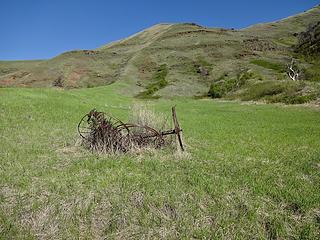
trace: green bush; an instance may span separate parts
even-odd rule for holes
[[[247,69],[240,71],[237,75],[237,85],[240,86],[244,85],[247,80],[254,78],[255,74],[251,71]]]
[[[315,63],[311,66],[307,68],[303,69],[303,71],[304,77],[303,75],[304,80],[316,82],[320,82],[320,62],[313,62]]]
[[[168,73],[168,69],[166,64],[162,64],[154,74],[153,77],[153,83],[149,84],[146,88],[146,90],[138,94],[136,97],[143,98],[159,98],[159,96],[152,96],[154,93],[168,85],[168,80],[167,82],[166,77]]]
[[[242,98],[242,100],[258,100],[264,97],[269,96],[280,94],[286,91],[292,91],[293,86],[289,84],[282,82],[273,82],[267,81],[269,82],[260,82],[253,85],[248,89]]]
[[[232,78],[226,78],[229,76],[226,74],[221,75],[218,79],[218,81],[214,81],[210,86],[208,93],[208,96],[214,98],[220,98],[224,96],[228,93],[238,89],[245,84],[247,80],[253,78],[254,76],[253,72],[252,72],[247,69],[243,70],[242,70],[237,73],[236,77]]]
[[[271,97],[273,98],[268,99],[268,102],[273,103],[280,102],[288,104],[301,104],[309,102],[316,99],[318,97],[314,94],[306,95],[298,95],[297,93],[295,94],[289,95],[285,94],[277,96]]]
[[[52,83],[52,86],[57,87],[63,88],[64,86],[64,81],[62,77],[63,76],[59,76],[59,77],[55,79]]]
[[[257,83],[251,86],[242,96],[241,100],[259,100],[263,99],[270,103],[274,103],[281,102],[287,104],[300,104],[304,103],[309,102],[317,98],[317,93],[302,94],[301,90],[305,87],[305,83],[301,82],[280,82],[276,81],[272,82],[263,82]]]
[[[273,103],[281,102],[287,104],[300,104],[312,101],[320,97],[320,92],[314,89],[313,85],[308,84],[307,82],[301,81],[257,81],[246,81],[250,79],[257,80],[257,75],[252,72],[248,70],[239,71],[236,77],[231,78],[227,75],[223,75],[218,78],[218,81],[214,81],[211,85],[208,92],[208,96],[215,98],[220,98],[228,96],[228,97],[233,99],[235,98],[247,101],[250,100],[264,100],[268,102]],[[307,91],[302,91],[307,87],[305,86],[309,86]],[[244,91],[235,91],[241,89]],[[243,87],[245,84],[245,88]]]
[[[223,85],[223,84],[216,83],[212,83],[208,92],[208,96],[214,98],[220,98],[224,96],[225,94],[225,89]]]

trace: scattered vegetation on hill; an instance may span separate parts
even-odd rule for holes
[[[154,96],[154,92],[155,93],[159,90],[167,86],[168,82],[166,79],[166,77],[168,73],[168,69],[166,64],[163,64],[157,69],[152,78],[152,83],[146,86],[146,90],[142,92],[137,95],[138,98],[157,98],[161,96]]]
[[[303,72],[305,80],[316,82],[320,82],[320,21],[309,25],[309,26],[305,31],[298,34],[298,43],[294,49],[297,57],[308,63],[308,66],[303,68]]]
[[[284,64],[282,63],[272,62],[262,59],[254,59],[249,62],[251,63],[262,67],[276,71],[280,73],[282,73],[286,71],[286,68]]]
[[[298,34],[298,43],[295,48],[295,51],[303,56],[308,59],[314,59],[319,60],[320,58],[320,21],[309,25],[305,31]]]
[[[62,88],[64,86],[64,82],[62,76],[57,77],[55,80],[54,80],[52,84],[54,87],[58,87]]]
[[[303,69],[304,78],[309,81],[316,82],[320,82],[320,58],[318,61],[314,61],[314,63],[313,64],[308,66]]]
[[[210,85],[210,90],[209,88],[208,96],[212,97],[213,98],[220,98],[225,96],[229,93],[237,90],[243,86],[246,82],[248,80],[254,77],[254,73],[251,71],[247,69],[243,70],[241,70],[237,73],[235,77],[230,77],[228,73],[226,73],[222,75]]]

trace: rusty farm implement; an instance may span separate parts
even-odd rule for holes
[[[129,123],[125,123],[118,119],[106,113],[98,111],[94,109],[83,116],[78,125],[78,134],[82,137],[84,145],[92,151],[107,152],[127,152],[131,149],[148,147],[161,148],[167,143],[166,136],[171,135],[175,135],[181,150],[184,151],[184,148],[181,135],[182,130],[179,125],[175,108],[176,107],[172,107],[172,116],[174,128],[166,131],[159,131],[147,125],[140,125]]]

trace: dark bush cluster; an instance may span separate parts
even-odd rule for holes
[[[64,85],[64,81],[62,77],[60,75],[58,78],[54,80],[52,84],[54,87],[58,87],[62,88]]]
[[[274,96],[268,99],[268,102],[272,103],[281,102],[287,104],[301,104],[309,102],[316,99],[317,98],[316,94],[301,95],[297,94],[283,94],[285,95]]]
[[[241,99],[244,100],[258,100],[263,99],[267,102],[274,103],[281,102],[287,104],[300,104],[309,102],[317,98],[317,93],[313,92],[309,93],[303,93],[303,89],[305,88],[305,84],[302,82],[287,82],[270,81],[266,82],[261,82],[250,86],[244,94]]]

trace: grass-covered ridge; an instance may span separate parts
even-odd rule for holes
[[[319,203],[320,115],[318,109],[291,106],[261,105],[250,105],[233,102],[220,102],[209,100],[193,100],[189,98],[158,99],[149,103],[151,108],[170,117],[170,107],[175,104],[187,147],[187,154],[181,154],[172,150],[152,151],[137,155],[109,156],[90,154],[77,145],[76,125],[83,114],[95,107],[100,110],[109,112],[125,121],[131,106],[139,100],[118,95],[117,90],[123,86],[116,83],[106,87],[64,91],[51,89],[0,89],[0,143],[0,239],[21,239],[52,238],[59,239],[82,238],[118,238],[122,239],[161,238],[172,239],[176,238],[259,239],[277,238],[316,239],[319,235]]]
[[[268,83],[279,80],[289,82],[290,78],[286,75],[287,67],[292,58],[296,58],[298,67],[305,73],[300,75],[300,81],[305,82],[306,88],[295,94],[303,97],[310,92],[318,98],[316,92],[320,89],[319,84],[312,84],[319,81],[318,61],[310,61],[300,55],[310,55],[312,49],[318,49],[318,42],[319,25],[309,28],[310,24],[320,23],[320,7],[317,6],[307,11],[275,22],[255,25],[245,29],[236,30],[232,29],[210,28],[191,23],[177,24],[158,24],[129,37],[112,43],[93,50],[81,50],[66,52],[48,60],[40,61],[0,62],[0,86],[37,87],[56,87],[68,89],[75,88],[89,88],[99,86],[104,86],[118,82],[123,86],[122,92],[132,96],[139,96],[145,98],[169,98],[173,96],[206,96],[212,85],[219,88],[222,98],[232,98],[243,99],[238,97],[260,81]],[[246,68],[255,74],[254,78],[246,80],[244,84],[238,84],[237,79],[238,71]],[[154,73],[161,65],[165,65],[168,73],[162,80],[156,80]],[[215,82],[219,77],[227,73],[229,77],[219,83]],[[318,50],[311,54],[317,56]],[[282,100],[275,95],[274,99]],[[257,101],[265,101],[263,97]]]

